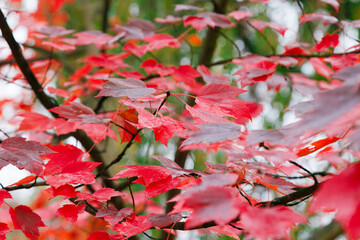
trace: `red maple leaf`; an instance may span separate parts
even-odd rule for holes
[[[40,156],[45,154],[52,153],[53,151],[37,142],[32,141],[28,141],[24,138],[18,137],[11,137],[4,140],[0,145],[0,169],[10,164],[14,165],[20,169],[24,169],[40,177],[44,173],[43,166],[43,161]]]
[[[6,233],[8,233],[12,231],[8,228],[7,224],[3,223],[0,222],[0,240],[5,240],[6,238]]]
[[[4,189],[0,189],[0,204],[1,206],[4,202],[4,199],[7,198],[12,198],[11,194],[7,191]]]
[[[360,220],[360,206],[358,197],[360,193],[360,164],[357,163],[347,168],[339,174],[322,183],[321,184],[319,190],[315,194],[309,209],[310,212],[315,212],[322,210],[327,212],[337,210],[336,218],[341,224],[349,235],[351,239],[358,239],[360,236],[359,225],[357,224]]]
[[[131,78],[124,79],[116,78],[105,78],[103,79],[108,81],[106,83],[102,85],[102,88],[98,96],[105,96],[122,97],[137,98],[145,97],[153,93],[155,93],[155,89],[149,88],[147,88],[145,83],[140,80]]]
[[[20,229],[26,236],[32,240],[37,240],[39,237],[39,227],[44,227],[46,226],[42,221],[39,215],[33,212],[32,209],[24,205],[20,205],[14,208],[14,209],[10,207],[9,212],[14,225],[15,230],[16,229]]]
[[[85,205],[83,204],[78,206],[73,204],[66,204],[64,205],[56,211],[56,216],[63,216],[70,222],[72,222],[75,223],[79,217],[77,216],[85,211]]]
[[[112,198],[113,197],[119,196],[124,197],[125,195],[111,188],[102,188],[92,193],[94,194],[84,193],[79,193],[77,194],[78,198],[78,200],[95,200],[101,202],[106,202]]]
[[[148,216],[146,215],[140,215],[142,216],[137,216],[132,220],[131,221],[129,220],[116,225],[114,228],[114,230],[121,234],[126,236],[126,238],[128,238],[132,236],[134,236],[143,232],[151,228],[152,226],[150,222],[148,220]]]
[[[111,227],[113,227],[124,219],[128,219],[130,220],[134,219],[135,215],[135,213],[133,209],[129,208],[123,208],[119,210],[112,206],[110,206],[99,210],[96,214],[96,217],[101,218],[102,218],[109,223]]]
[[[284,239],[288,238],[288,229],[292,227],[297,223],[306,223],[307,221],[305,217],[295,212],[289,208],[282,206],[278,206],[270,208],[252,207],[247,207],[245,211],[241,215],[241,227],[252,237],[259,239],[266,239],[271,238],[280,239]]]

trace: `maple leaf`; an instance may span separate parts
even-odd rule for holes
[[[170,35],[166,34],[153,34],[155,35],[150,35],[143,38],[141,39],[149,43],[146,45],[145,46],[145,51],[147,52],[164,48],[164,47],[179,48],[181,44],[180,43],[177,39]]]
[[[102,163],[92,162],[73,162],[61,167],[61,168],[60,172],[54,175],[46,175],[46,182],[50,185],[54,187],[58,187],[65,184],[90,184],[95,182],[95,176],[92,172],[94,168],[101,164]]]
[[[96,214],[96,217],[101,218],[102,218],[109,223],[111,227],[113,227],[117,224],[121,222],[125,218],[130,220],[134,218],[135,217],[135,213],[133,209],[129,208],[123,208],[119,210],[112,206],[110,206],[99,210]]]
[[[7,191],[4,189],[0,189],[0,204],[1,206],[4,202],[4,199],[7,198],[12,198],[11,194]]]
[[[174,11],[184,11],[189,10],[202,11],[203,9],[204,8],[200,8],[195,6],[184,4],[176,4],[175,7]]]
[[[151,222],[151,225],[159,229],[164,227],[169,226],[174,223],[179,222],[183,217],[179,214],[169,214],[171,215],[163,214],[155,214],[153,215],[148,217],[148,221]]]
[[[8,233],[12,231],[8,228],[7,224],[3,223],[0,222],[0,240],[5,240],[6,238],[6,233]]]
[[[230,79],[228,77],[224,76],[217,75],[212,73],[206,66],[202,65],[199,65],[196,70],[200,73],[206,83],[209,84],[215,83],[220,84],[228,84],[230,83]]]
[[[115,189],[109,188],[103,188],[96,191],[92,194],[86,193],[79,193],[77,194],[78,198],[78,200],[95,200],[101,202],[106,202],[112,198],[113,197],[119,196],[123,197],[125,196],[124,194],[114,190]]]
[[[312,65],[317,73],[318,73],[322,75],[328,79],[330,79],[330,77],[334,72],[331,68],[324,63],[321,59],[317,58],[310,58],[309,61]]]
[[[123,32],[126,33],[124,40],[135,39],[141,39],[145,37],[145,36],[152,35],[154,34],[156,29],[154,24],[151,22],[143,19],[131,18],[130,18],[128,23],[127,24],[117,25],[114,30],[119,33]]]
[[[246,233],[247,231],[251,237],[258,239],[266,239],[271,238],[280,239],[284,239],[288,238],[288,229],[296,225],[294,223],[306,223],[307,221],[305,217],[293,211],[289,208],[282,206],[277,206],[271,208],[251,207],[247,207],[245,211],[241,215],[241,227],[245,229]]]
[[[66,145],[53,145],[49,148],[55,152],[51,153],[50,153],[45,156],[50,159],[48,162],[45,167],[45,173],[46,175],[51,174],[55,174],[60,173],[62,168],[68,164],[71,163],[82,161],[87,155],[80,149],[74,146],[69,144],[64,144]]]
[[[192,194],[191,198],[185,200],[182,204],[182,209],[189,209],[192,213],[188,218],[186,222],[186,228],[191,228],[202,224],[208,222],[213,221],[217,224],[224,225],[228,223],[237,217],[239,213],[239,209],[237,207],[237,201],[232,195],[233,191],[228,188],[221,187],[215,186],[210,186],[205,189]]]
[[[105,231],[95,231],[97,232],[92,232],[87,239],[88,240],[99,240],[97,239],[105,240],[109,240],[110,235]]]
[[[239,21],[245,18],[251,17],[253,14],[252,12],[248,12],[237,10],[239,11],[233,11],[228,14],[228,16],[233,18],[238,21]]]
[[[309,14],[304,14],[300,16],[300,24],[307,22],[316,21],[320,21],[322,22],[324,26],[331,24],[334,24],[338,22],[338,19],[335,17],[331,16],[321,13],[313,13]]]
[[[63,216],[70,222],[72,222],[75,223],[79,217],[77,216],[85,211],[85,205],[83,204],[78,206],[73,204],[66,204],[64,205],[56,211],[56,216]]]
[[[174,178],[170,175],[170,171],[166,168],[161,166],[147,165],[143,166],[133,165],[123,166],[121,167],[127,167],[127,169],[122,170],[118,173],[111,179],[117,179],[123,177],[132,177],[137,176],[138,178],[135,182],[145,185],[146,187],[144,192],[147,197],[154,197],[165,192],[178,187],[181,183],[181,180],[178,178]]]
[[[319,190],[315,193],[314,198],[310,205],[309,210],[312,213],[320,210],[325,211],[333,211],[337,209],[336,218],[341,224],[352,239],[358,239],[360,236],[359,225],[354,225],[354,223],[358,222],[360,218],[359,210],[360,206],[358,199],[358,195],[360,194],[360,179],[359,175],[360,169],[360,164],[356,163],[342,171],[339,175],[334,176],[328,180],[320,184]]]
[[[32,141],[28,141],[24,138],[18,137],[11,137],[4,140],[0,145],[0,169],[10,164],[14,165],[20,169],[24,169],[30,172],[35,174],[36,176],[40,176],[44,173],[43,166],[43,161],[40,156],[45,154],[52,153],[53,151],[37,142]]]
[[[284,36],[286,31],[287,31],[287,28],[275,23],[271,22],[267,22],[256,20],[251,20],[251,25],[262,33],[266,29],[264,28],[269,27],[278,32],[282,35]]]
[[[46,226],[42,221],[39,215],[33,212],[32,209],[24,205],[20,205],[14,208],[9,207],[9,213],[13,222],[15,230],[16,229],[20,229],[26,236],[32,240],[37,240],[39,237],[39,227],[44,227]]]
[[[166,178],[171,175],[170,174],[169,170],[166,168],[161,166],[149,165],[142,166],[138,165],[126,165],[121,167],[126,167],[126,169],[122,170],[119,172],[113,177],[110,179],[116,179],[124,177],[133,177],[135,176],[139,178],[139,179],[134,182],[140,182],[146,185],[146,186],[154,182],[160,181],[161,180]]]
[[[335,48],[339,43],[339,36],[338,34],[334,34],[330,35],[327,34],[327,35],[323,37],[319,43],[313,46],[312,50],[315,51],[321,51],[325,49],[330,47]]]
[[[175,133],[180,134],[185,130],[183,129],[185,129],[180,121],[174,119],[167,116],[162,117],[160,118],[155,116],[149,112],[145,110],[139,108],[137,110],[139,114],[138,117],[138,127],[141,128],[152,128],[154,132],[155,136],[155,140],[167,145],[168,141]]]
[[[55,197],[60,195],[65,197],[66,198],[72,198],[77,196],[77,192],[76,192],[74,187],[68,184],[64,184],[66,185],[62,185],[56,188],[57,187],[52,187],[46,190],[53,196],[50,197]]]
[[[100,92],[97,96],[105,96],[122,97],[126,96],[133,99],[138,98],[145,97],[153,93],[155,93],[155,89],[149,88],[147,88],[145,83],[140,80],[131,78],[124,79],[116,78],[105,78],[103,79],[108,81],[106,83],[102,85],[102,88]]]
[[[124,68],[131,67],[122,60],[128,55],[124,54],[106,54],[102,53],[99,55],[90,55],[83,59],[83,62],[86,62],[94,66],[107,68],[112,70],[117,71],[118,68]]]
[[[95,44],[99,49],[103,48],[110,43],[118,38],[116,35],[115,37],[107,34],[100,31],[91,30],[89,31],[79,32],[72,35],[76,37],[76,45],[84,45]]]
[[[191,133],[189,138],[188,138],[181,144],[180,148],[187,147],[198,143],[209,144],[213,143],[222,142],[238,138],[241,134],[241,126],[235,123],[229,122],[225,122],[221,123],[210,123],[200,124],[196,126],[199,130]]]
[[[54,120],[49,118],[46,116],[38,113],[32,112],[22,112],[15,115],[13,121],[14,119],[14,122],[17,117],[21,117],[22,118],[18,131],[33,130],[37,131],[38,132],[45,131],[54,127],[55,125]]]
[[[193,16],[189,16],[184,19],[184,26],[188,26],[190,25],[196,29],[197,31],[201,31],[203,29],[208,26],[212,28],[216,27],[215,26],[223,28],[227,28],[235,26],[231,23],[231,22],[225,15],[213,12],[203,12],[197,14]]]
[[[301,116],[302,120],[282,127],[274,130],[261,130],[251,131],[247,138],[247,142],[249,145],[265,141],[273,145],[293,146],[299,142],[300,136],[303,139],[318,133],[323,130],[331,136],[335,136],[348,130],[358,116],[358,112],[357,108],[360,98],[358,93],[357,78],[351,79],[347,78],[349,71],[353,71],[359,68],[351,67],[350,68],[344,69],[338,72],[337,78],[341,79],[343,78],[347,80],[342,86],[329,90],[320,92],[315,95],[313,100],[297,104],[291,108],[297,112],[297,116]],[[317,122],[313,120],[317,118]]]
[[[118,232],[122,235],[125,235],[127,239],[128,238],[132,236],[134,236],[143,232],[151,228],[152,226],[150,222],[148,220],[148,216],[146,215],[142,215],[140,216],[136,216],[133,220],[120,223],[120,224],[115,225],[114,230]]]

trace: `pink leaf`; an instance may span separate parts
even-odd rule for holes
[[[239,21],[245,18],[251,17],[253,14],[252,12],[248,12],[237,10],[239,11],[233,11],[228,14],[228,16],[233,18],[237,20],[238,21]]]
[[[266,27],[269,27],[278,32],[282,35],[284,36],[286,31],[287,31],[287,28],[275,23],[271,22],[267,22],[256,20],[251,20],[251,25],[255,28],[261,32],[263,32]]]
[[[327,15],[320,13],[312,13],[310,14],[304,14],[301,16],[300,17],[300,24],[307,22],[317,21],[321,21],[324,25],[325,26],[331,24],[337,23],[338,21],[339,20],[335,17]]]
[[[305,217],[295,212],[289,208],[283,206],[279,207],[278,206],[270,208],[252,207],[248,207],[245,212],[241,214],[241,225],[250,236],[257,239],[266,239],[270,238],[279,239],[288,239],[288,231],[291,227],[295,226],[295,223],[306,223],[307,221]],[[271,222],[273,224],[268,224]]]
[[[147,88],[145,83],[140,80],[131,78],[124,79],[116,78],[106,78],[107,82],[101,86],[103,87],[97,97],[102,96],[124,97],[126,96],[133,99],[147,96],[153,93],[155,93],[155,89],[149,88]]]

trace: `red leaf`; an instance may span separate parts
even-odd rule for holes
[[[20,169],[24,169],[29,171],[37,176],[41,176],[44,172],[43,167],[43,161],[40,156],[45,154],[52,153],[53,151],[37,142],[32,141],[28,141],[24,138],[18,137],[11,137],[4,140],[0,145],[0,169],[10,164],[14,165]]]
[[[300,24],[307,22],[317,21],[321,21],[324,25],[325,26],[331,24],[337,23],[338,21],[339,20],[335,17],[323,14],[324,13],[312,13],[310,14],[304,14],[301,16],[300,17]]]
[[[327,35],[323,37],[321,41],[317,44],[313,46],[312,50],[314,51],[318,51],[318,52],[330,47],[335,48],[339,43],[339,35],[337,34],[333,34],[331,35]]]
[[[34,130],[38,132],[40,132],[45,131],[54,127],[55,125],[54,120],[49,118],[46,116],[38,113],[32,112],[21,112],[16,115],[15,118],[18,117],[22,117],[21,123],[19,127],[18,131],[30,130]]]
[[[337,137],[329,137],[324,139],[323,139],[313,142],[310,147],[306,147],[299,150],[297,154],[298,158],[299,157],[305,156],[318,150],[340,139]]]
[[[77,216],[85,211],[85,205],[83,204],[78,206],[73,204],[66,204],[64,205],[56,211],[56,216],[63,216],[65,217],[67,221],[75,223],[79,217]]]
[[[91,233],[87,239],[88,240],[109,240],[109,236],[110,237],[108,233],[104,231],[97,231],[92,233]]]
[[[240,94],[246,92],[245,90],[235,87],[223,84],[217,84],[213,84],[207,85],[201,88],[197,96],[197,100],[201,101],[205,101],[207,102],[216,104],[216,103],[224,101],[226,99],[230,99],[234,98]]]
[[[76,196],[78,196],[78,200],[95,200],[101,202],[106,202],[112,198],[113,197],[119,196],[123,197],[126,196],[122,193],[115,190],[111,188],[102,188],[92,193],[94,194],[84,193],[80,193]]]
[[[136,181],[139,182],[139,180],[145,184],[146,186],[154,182],[160,181],[161,180],[166,178],[171,175],[170,174],[169,170],[166,168],[161,166],[149,165],[127,165],[121,167],[126,167],[126,169],[122,170],[119,172],[113,177],[110,179],[116,179],[124,177],[136,177],[140,178]]]
[[[105,122],[101,117],[97,116],[93,110],[91,108],[84,105],[80,103],[74,102],[72,102],[66,105],[61,105],[57,107],[50,109],[51,112],[57,113],[60,117],[65,118],[69,120],[69,122],[81,122],[82,124],[93,123],[103,123]]]
[[[12,197],[10,193],[4,189],[0,189],[0,204],[1,206],[4,202],[5,197],[6,198],[11,198],[12,200]]]
[[[152,128],[154,132],[155,136],[155,140],[160,142],[167,146],[168,140],[175,134],[182,134],[183,130],[185,129],[180,121],[174,119],[167,116],[161,117],[163,118],[157,117],[156,117],[148,111],[140,109],[137,109],[138,113],[139,113],[138,118],[138,123],[139,121],[138,127],[141,128]]]
[[[42,34],[52,38],[55,38],[64,36],[70,34],[74,32],[74,30],[68,30],[65,28],[61,26],[46,26],[38,28],[37,32],[41,34],[36,34],[37,37],[46,37],[46,36],[42,36]]]
[[[206,66],[202,65],[201,65],[197,67],[197,71],[200,73],[204,80],[207,84],[228,84],[230,83],[230,79],[228,77],[224,76],[216,75],[211,72]]]
[[[163,228],[172,224],[178,222],[182,219],[182,216],[179,214],[173,214],[169,215],[165,214],[156,214],[148,217],[149,222],[151,222],[151,225],[157,228]]]
[[[90,184],[95,182],[95,176],[92,172],[94,168],[101,164],[102,163],[92,162],[73,162],[75,163],[70,163],[65,166],[63,166],[59,174],[53,175],[47,175],[46,178],[46,182],[50,185],[56,187],[67,184]]]
[[[141,39],[146,36],[154,34],[156,29],[154,24],[151,22],[143,19],[129,18],[129,23],[121,25],[116,25],[115,30],[120,33],[125,32],[126,34],[124,38],[125,42],[126,41],[130,39]]]
[[[77,196],[77,192],[76,192],[74,187],[68,184],[64,184],[66,185],[62,185],[56,188],[54,187],[52,187],[46,190],[51,193],[52,197],[55,197],[60,195],[65,197],[66,198],[70,198],[75,197]]]
[[[13,186],[17,186],[29,183],[35,180],[36,178],[36,176],[32,175],[30,175],[20,180],[15,183],[8,186],[8,187]]]
[[[96,217],[101,218],[102,218],[109,223],[111,227],[113,227],[124,219],[132,219],[135,217],[135,213],[133,209],[129,208],[123,208],[119,210],[112,206],[110,206],[99,210],[96,214]]]
[[[228,16],[233,18],[237,20],[238,21],[239,21],[245,18],[251,17],[253,14],[252,12],[248,12],[237,10],[239,11],[233,11],[228,14]]]
[[[183,142],[180,147],[181,148],[187,147],[197,143],[210,144],[238,138],[241,134],[241,126],[235,123],[229,122],[224,122],[222,123],[211,123],[201,124],[197,125],[198,131],[195,131],[190,134],[190,137]]]
[[[262,33],[266,27],[269,27],[278,32],[282,35],[284,36],[286,31],[287,31],[287,28],[275,23],[271,22],[267,22],[256,20],[251,20],[251,25]]]
[[[92,30],[90,31],[79,32],[75,34],[72,35],[78,38],[76,40],[76,45],[84,45],[95,44],[99,49],[103,48],[108,44],[112,42],[110,41],[117,37],[115,37],[99,31]]]
[[[215,26],[223,28],[227,28],[235,26],[230,22],[230,21],[225,15],[212,12],[201,12],[203,13],[199,13],[194,16],[189,16],[184,19],[184,26],[188,26],[190,25],[196,29],[198,31],[200,31],[206,27],[209,26],[212,28],[216,27]]]
[[[8,224],[2,223],[0,221],[0,240],[5,240],[6,238],[6,233],[7,233],[11,232],[7,225]]]
[[[192,212],[187,221],[186,222],[186,228],[190,228],[195,227],[207,222],[213,221],[217,224],[224,225],[235,219],[239,215],[239,210],[237,206],[238,199],[234,198],[232,189],[224,187],[216,186],[209,186],[202,190],[199,190],[191,194],[191,196],[182,198],[182,194],[177,198],[177,202],[175,207],[176,211],[186,210],[190,210]]]
[[[14,209],[10,207],[9,212],[14,225],[15,230],[16,229],[20,229],[26,236],[32,240],[37,240],[39,237],[39,232],[38,227],[44,227],[46,226],[42,221],[39,215],[33,212],[32,209],[24,205],[20,205],[14,208]]]
[[[126,96],[132,99],[138,98],[145,97],[153,93],[155,93],[155,89],[149,88],[147,88],[145,83],[140,80],[131,78],[124,79],[116,78],[104,78],[104,80],[108,80],[104,85],[103,83],[102,88],[100,92],[97,96],[105,96],[122,97]]]
[[[359,222],[360,217],[359,212],[360,205],[358,197],[360,193],[360,164],[358,163],[347,168],[339,174],[322,183],[321,184],[319,190],[315,193],[314,198],[309,208],[310,213],[320,210],[327,211],[333,211],[337,209],[336,218],[341,224],[346,232],[351,236],[351,239],[358,239],[360,236],[359,225],[354,225],[354,223]]]
[[[148,36],[147,36],[141,39],[144,41],[148,42],[145,49],[146,51],[147,52],[164,48],[164,47],[179,48],[181,44],[180,43],[177,38],[172,37],[171,35],[165,34],[156,34]]]
[[[140,215],[142,216],[137,216],[131,221],[121,222],[123,223],[117,224],[114,228],[114,230],[118,232],[122,235],[125,235],[126,237],[127,238],[137,235],[151,228],[152,227],[150,222],[148,220],[148,216],[144,215]]]
[[[258,239],[266,239],[270,238],[279,239],[286,239],[289,237],[288,233],[288,229],[296,225],[294,223],[306,223],[307,221],[305,217],[295,212],[289,208],[282,206],[278,206],[270,208],[252,207],[248,207],[245,212],[241,214],[241,227],[245,229],[246,233],[247,231],[251,237]]]
[[[114,71],[118,71],[119,68],[124,68],[131,67],[122,60],[128,55],[124,54],[116,54],[118,55],[112,54],[106,54],[102,53],[99,55],[90,55],[83,59],[83,62],[85,62],[89,63],[94,66],[98,67],[102,67],[114,70]]]
[[[202,11],[203,9],[204,8],[200,8],[195,6],[184,4],[176,4],[175,7],[174,11],[184,11],[189,10]]]
[[[46,165],[45,175],[54,174],[60,173],[62,168],[64,168],[67,164],[77,162],[84,160],[85,156],[86,156],[83,151],[76,147],[72,145],[67,144],[65,145],[53,145],[49,148],[55,152],[45,155],[50,159],[48,163]]]
[[[324,63],[320,58],[310,58],[309,61],[312,65],[317,73],[318,73],[322,75],[328,79],[330,79],[330,77],[334,72],[331,68]]]
[[[57,88],[49,87],[46,89],[50,92],[48,93],[56,94],[58,96],[66,98],[64,97],[69,97],[72,95],[69,92],[63,89]]]

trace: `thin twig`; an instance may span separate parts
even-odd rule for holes
[[[221,35],[227,40],[234,46],[238,53],[238,57],[241,57],[241,52],[240,50],[234,41],[224,33],[218,29],[215,28],[213,29]]]

